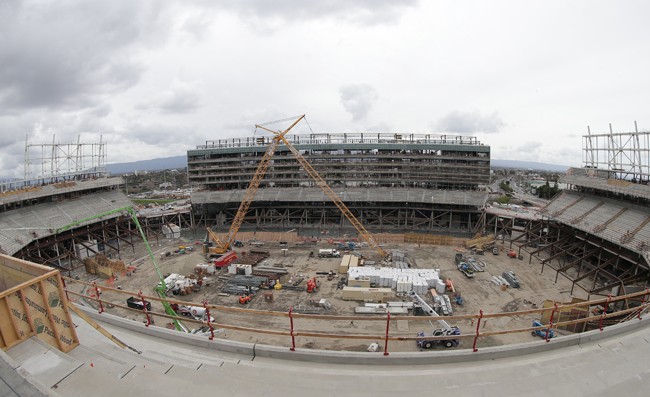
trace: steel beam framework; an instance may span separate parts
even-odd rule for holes
[[[566,224],[559,223],[546,218],[539,220],[526,220],[487,214],[481,218],[481,224],[476,230],[503,236],[504,242],[509,242],[510,247],[529,253],[529,265],[536,257],[541,263],[540,271],[542,274],[547,266],[556,272],[555,283],[560,275],[572,282],[571,291],[572,295],[576,286],[590,295],[624,295],[626,288],[632,284],[646,286],[650,283],[650,265],[642,255]]]
[[[83,258],[77,251],[77,247],[82,247],[93,255],[100,253],[119,256],[126,249],[130,248],[134,252],[134,241],[141,241],[141,237],[131,218],[124,216],[101,221],[42,238],[31,243],[19,251],[15,256],[23,259],[57,268],[66,271],[71,271],[83,264]],[[193,228],[193,216],[190,211],[183,213],[171,213],[144,217],[139,221],[148,239],[154,239],[157,243],[162,236],[162,226],[174,223],[184,230]]]
[[[369,230],[376,232],[411,231],[418,232],[431,232],[447,234],[469,235],[481,217],[481,210],[462,206],[414,204],[400,203],[379,203],[355,202],[346,204],[355,217]],[[277,202],[269,203],[253,202],[249,211],[242,224],[242,229],[298,229],[302,228],[335,229],[341,230],[353,227],[332,202],[297,203],[293,202]],[[194,205],[195,223],[199,226],[209,226],[217,230],[222,229],[230,223],[236,214],[238,203],[215,204]]]

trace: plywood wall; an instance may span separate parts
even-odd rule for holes
[[[30,337],[35,336],[54,347],[66,353],[79,344],[78,338],[67,306],[67,302],[58,270],[3,255],[0,255],[0,277],[6,277],[0,281],[0,285],[6,286],[0,293],[0,348],[7,349]]]

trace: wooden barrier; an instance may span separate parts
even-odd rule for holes
[[[79,344],[75,329],[67,305],[67,301],[59,271],[51,268],[4,255],[0,255],[0,348],[5,350],[35,335],[40,339],[63,352],[67,352]]]

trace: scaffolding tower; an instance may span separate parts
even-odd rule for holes
[[[609,128],[609,133],[599,134],[592,134],[589,126],[587,135],[584,135],[583,156],[584,168],[593,170],[593,175],[610,179],[619,179],[646,184],[650,179],[650,131],[640,132],[635,121],[635,132],[628,132],[614,133],[610,123]]]
[[[37,144],[29,143],[29,138],[26,136],[25,149],[24,170],[25,180],[41,179],[45,182],[55,182],[66,179],[84,179],[105,176],[107,172],[106,167],[106,143],[102,141],[102,135],[98,143],[82,143],[79,135],[76,143],[57,143],[55,134],[51,143],[45,143]]]

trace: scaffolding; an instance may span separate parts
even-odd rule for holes
[[[597,176],[614,179],[618,179],[647,184],[650,180],[650,131],[640,132],[635,120],[635,132],[628,132],[614,133],[610,123],[609,128],[609,133],[599,134],[592,134],[589,126],[587,135],[583,136],[584,143],[583,152],[583,158],[584,168],[592,170],[592,176]]]
[[[79,135],[76,143],[57,143],[55,134],[51,143],[44,143],[38,144],[30,143],[27,135],[25,143],[24,176],[25,180],[41,179],[44,183],[52,183],[72,179],[76,180],[103,176],[107,175],[106,166],[106,143],[102,141],[102,136],[98,143],[82,143]]]

